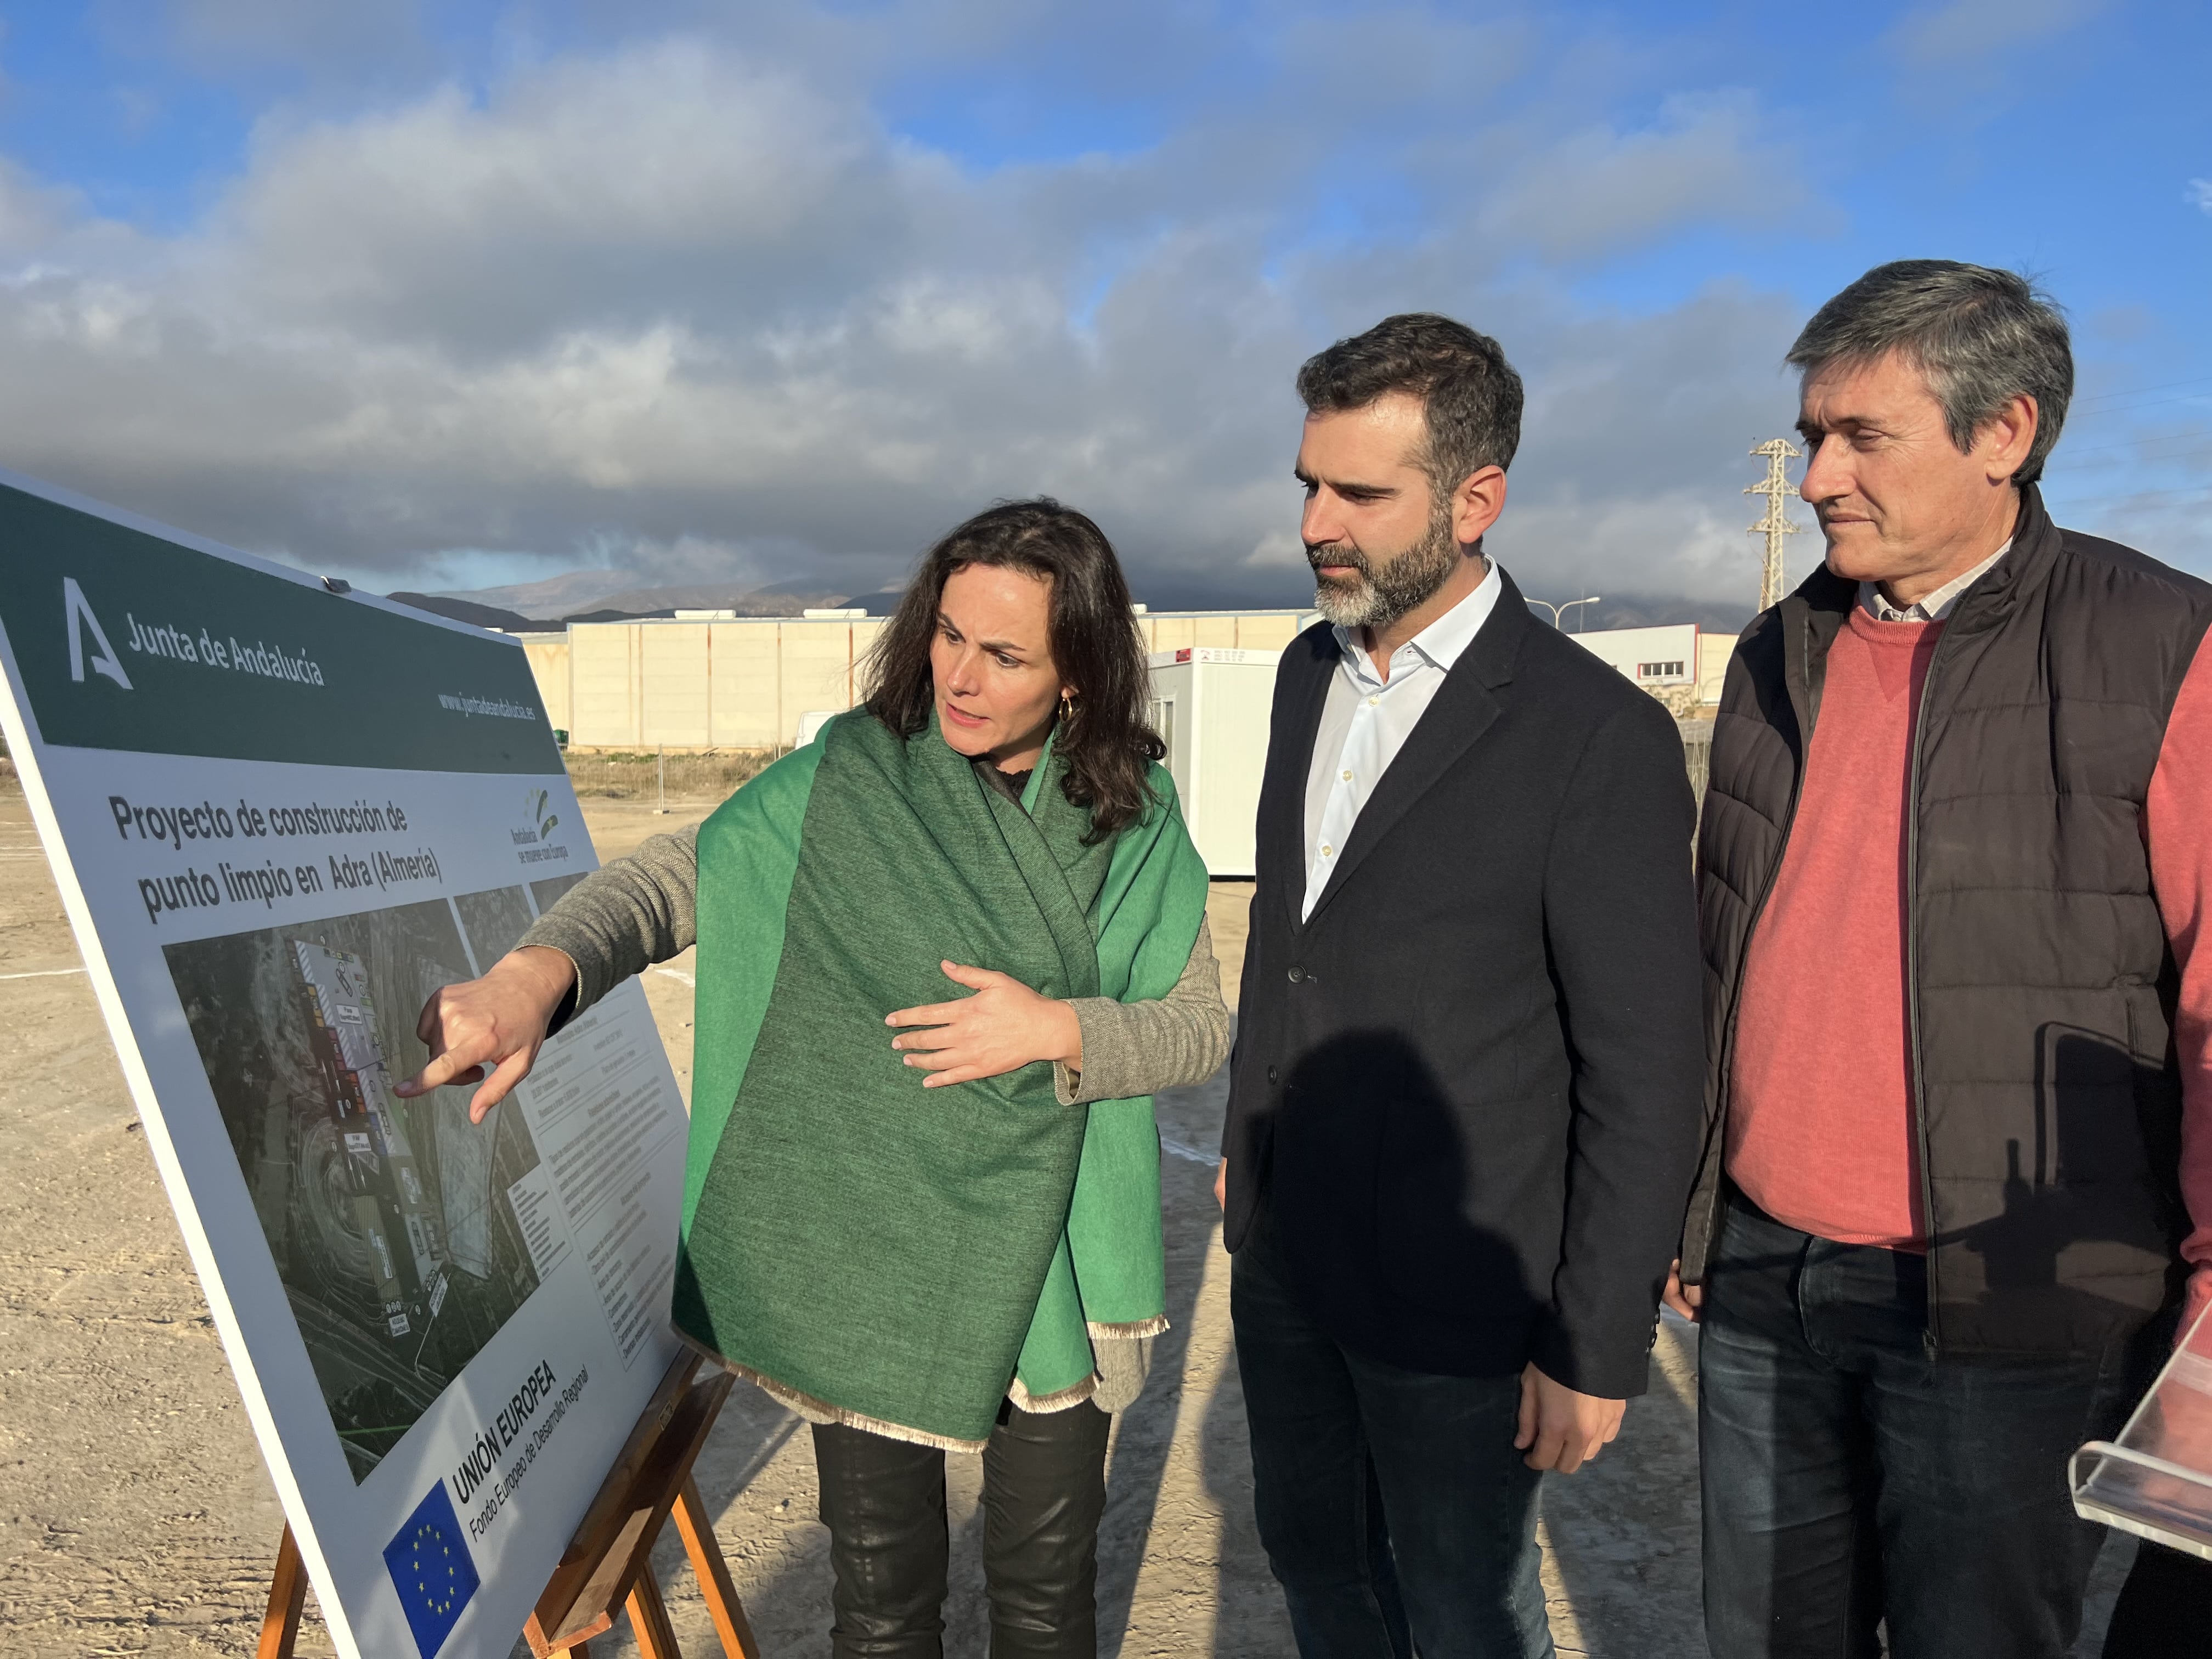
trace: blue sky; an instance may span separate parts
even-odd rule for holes
[[[1530,383],[1530,413],[1497,550],[1532,591],[1625,592],[1741,610],[1755,586],[1748,447],[1790,427],[1793,388],[1778,358],[1810,309],[1872,263],[1937,254],[2033,271],[2073,317],[2081,393],[2048,478],[2062,518],[2212,575],[2212,7],[2071,0],[1929,0],[1832,15],[1726,3],[1641,7],[944,3],[328,4],[325,0],[107,0],[0,10],[0,463],[300,563],[382,586],[471,587],[600,567],[622,581],[770,581],[805,574],[858,592],[890,580],[936,532],[994,497],[1050,489],[1100,517],[1154,599],[1297,600],[1292,374],[1302,356],[1395,309],[1437,308],[1497,334]]]

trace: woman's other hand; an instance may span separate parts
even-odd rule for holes
[[[1045,997],[1006,974],[945,961],[939,964],[947,977],[974,993],[957,1000],[902,1009],[886,1016],[885,1024],[895,1028],[927,1028],[895,1038],[891,1046],[902,1054],[905,1065],[929,1071],[922,1084],[927,1088],[991,1078],[1038,1061],[1062,1062],[1079,1070],[1082,1060],[1081,1028],[1073,1009],[1066,1002]]]
[[[447,986],[429,998],[417,1022],[417,1036],[430,1048],[432,1059],[417,1074],[393,1086],[394,1094],[411,1099],[440,1086],[481,1084],[470,1103],[471,1121],[477,1122],[529,1073],[551,1020],[574,983],[575,970],[568,957],[558,951],[535,945],[508,952],[480,979]]]

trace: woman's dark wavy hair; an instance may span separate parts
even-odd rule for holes
[[[972,565],[1018,569],[1049,580],[1048,645],[1058,674],[1078,692],[1057,732],[1054,749],[1068,762],[1063,786],[1070,803],[1091,811],[1092,842],[1108,837],[1142,817],[1154,799],[1146,778],[1147,763],[1163,758],[1165,746],[1148,724],[1150,690],[1146,649],[1121,566],[1110,543],[1090,518],[1048,497],[1000,503],[957,526],[927,551],[864,664],[865,708],[892,732],[908,738],[927,727],[934,702],[931,655],[945,585],[951,575]]]

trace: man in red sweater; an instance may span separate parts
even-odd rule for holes
[[[1709,1059],[1707,1144],[1669,1304],[1699,1321],[1707,1633],[1716,1656],[1874,1656],[1883,1621],[1893,1659],[2023,1659],[2070,1652],[2100,1531],[2074,1518],[2064,1480],[2070,1451],[2118,1426],[2160,1316],[2212,1289],[2212,949],[2195,951],[2212,871],[2212,586],[2121,546],[2054,527],[2035,488],[2073,389],[2069,335],[2053,305],[2013,274],[1922,259],[1875,269],[1820,308],[1793,347],[1808,459],[1801,492],[1821,520],[1826,566],[1747,629],[1729,666],[1699,845]]]

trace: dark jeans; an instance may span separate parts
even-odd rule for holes
[[[1087,1401],[1065,1411],[1033,1414],[1006,1405],[983,1453],[984,1571],[991,1607],[991,1659],[1095,1659],[1097,1534],[1104,1499],[1104,1459],[1111,1419]],[[820,1492],[819,1517],[830,1530],[834,1571],[832,1652],[836,1659],[941,1659],[949,1545],[943,1451],[841,1425],[817,1425],[813,1429]]]
[[[1411,1372],[1346,1350],[1315,1327],[1270,1268],[1257,1237],[1233,1256],[1232,1309],[1237,1353],[1249,1418],[1258,1528],[1304,1659],[1540,1659],[1553,1655],[1534,1535],[1540,1477],[1514,1449],[1519,1377],[1462,1377]]]
[[[1884,1618],[1892,1659],[2062,1659],[2079,1632],[2084,1589],[2105,1530],[2074,1516],[2065,1480],[2068,1457],[2082,1442],[2113,1432],[2130,1398],[2128,1345],[2087,1360],[1931,1364],[1925,1354],[1925,1260],[1918,1255],[1809,1237],[1737,1201],[1731,1205],[1709,1272],[1701,1329],[1699,1402],[1707,1635],[1715,1659],[1871,1659]]]

